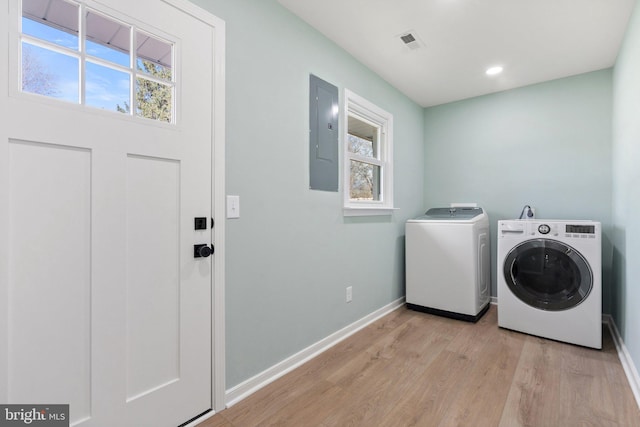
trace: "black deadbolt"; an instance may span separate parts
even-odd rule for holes
[[[207,228],[207,218],[205,217],[198,217],[194,218],[194,229],[197,230],[206,230]]]

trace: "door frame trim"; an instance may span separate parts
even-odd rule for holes
[[[213,139],[212,144],[213,167],[212,182],[212,208],[215,225],[212,229],[212,241],[215,246],[215,253],[212,257],[212,315],[211,319],[212,341],[212,364],[211,368],[212,380],[212,406],[213,412],[218,412],[226,408],[225,353],[225,229],[226,224],[225,211],[225,196],[226,192],[225,173],[225,148],[226,144],[225,113],[226,100],[225,95],[225,48],[226,26],[225,21],[217,17],[206,10],[186,0],[163,0],[164,2],[205,23],[213,29],[213,91],[212,104],[213,116],[211,134]]]

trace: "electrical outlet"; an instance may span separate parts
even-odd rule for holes
[[[350,286],[346,288],[346,302],[348,303],[352,301],[352,286]]]

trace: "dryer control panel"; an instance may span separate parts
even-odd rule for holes
[[[528,235],[532,236],[549,237],[555,237],[559,236],[562,231],[558,224],[549,222],[531,222],[528,227]]]
[[[577,221],[573,222],[557,220],[507,220],[498,222],[498,238],[505,238],[521,236],[546,238],[557,239],[555,238],[572,239],[596,239],[599,232],[599,223],[590,221]]]
[[[598,228],[600,224],[570,224],[565,224],[564,235],[566,238],[583,239],[596,239],[599,232]]]

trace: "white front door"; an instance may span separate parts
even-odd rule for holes
[[[27,404],[70,404],[71,426],[176,426],[212,408],[211,374],[212,258],[194,258],[194,244],[211,244],[212,190],[212,130],[214,32],[211,26],[160,0],[105,0],[61,3],[57,0],[12,1],[0,11],[1,27],[10,29],[9,40],[0,35],[1,76],[0,185],[0,402]],[[121,71],[118,66],[90,57],[89,41],[82,42],[84,32],[93,38],[114,23],[131,31],[133,57],[130,80],[134,97],[117,105],[134,112],[101,111],[94,102],[96,75],[90,77],[91,70]],[[25,93],[20,78],[20,45],[26,43],[70,58],[78,64],[78,102],[47,96]],[[142,52],[142,38],[151,35],[150,43],[161,41],[172,47],[165,63],[171,70],[169,118],[157,120],[140,117],[135,92],[138,85],[136,49]],[[21,16],[27,3],[37,15],[39,3],[49,8],[76,7],[80,17],[77,56],[66,46],[42,46],[20,33]],[[206,218],[207,230],[195,230],[195,217]]]

